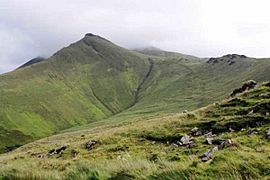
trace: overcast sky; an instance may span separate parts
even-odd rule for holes
[[[129,48],[152,46],[167,50],[179,52],[194,55],[201,57],[219,56],[230,53],[237,53],[257,57],[270,57],[270,0],[41,0],[0,0],[0,73],[6,72],[15,68],[30,59],[37,56],[49,56],[61,48],[83,37],[85,33],[90,32],[104,37],[119,45]]]

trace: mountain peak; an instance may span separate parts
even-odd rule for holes
[[[99,37],[99,36],[92,33],[86,33],[85,36],[95,37]]]
[[[104,40],[108,42],[111,42],[105,38],[102,37],[98,35],[91,33],[86,33],[84,37],[84,39],[87,38],[96,38]]]

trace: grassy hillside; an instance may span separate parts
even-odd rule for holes
[[[161,116],[153,118],[145,118],[137,119],[129,123],[124,123],[116,125],[102,126],[86,130],[60,134],[25,145],[10,153],[0,156],[0,174],[5,178],[42,179],[40,178],[54,179],[160,179],[270,179],[270,165],[269,160],[270,148],[270,110],[270,83],[265,83],[256,88],[243,93],[192,112],[176,113],[169,116]]]
[[[102,38],[88,33],[83,39],[61,50],[48,59],[41,62],[0,76],[0,151],[10,146],[16,146],[32,140],[52,134],[60,130],[71,127],[76,125],[83,124],[106,118],[120,112],[133,104],[136,98],[137,88],[147,73],[149,66],[148,60],[140,57],[129,51],[117,46]]]
[[[155,49],[146,49],[142,51],[131,51],[120,47],[101,37],[88,33],[83,39],[61,50],[48,59],[30,65],[0,76],[0,152],[8,151],[21,145],[39,138],[54,134],[72,127],[69,131],[94,127],[106,124],[115,124],[123,122],[129,122],[139,118],[156,116],[196,109],[225,98],[230,92],[246,80],[253,79],[259,82],[269,80],[270,74],[270,59],[258,59],[237,55],[229,55],[218,58],[212,58],[208,61],[203,59],[178,53],[168,52]]]

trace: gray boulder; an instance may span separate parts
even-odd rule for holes
[[[85,144],[85,149],[90,150],[88,151],[92,150],[97,143],[97,141],[93,140],[91,140],[86,143]]]

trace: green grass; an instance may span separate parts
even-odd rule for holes
[[[59,51],[47,60],[0,76],[0,153],[8,147],[19,146],[34,140],[61,132],[68,132],[82,129],[95,128],[99,129],[100,126],[117,126],[135,121],[168,115],[181,112],[186,109],[191,111],[227,97],[229,93],[243,82],[250,79],[260,82],[268,80],[270,76],[270,64],[269,59],[256,59],[252,58],[236,59],[236,63],[230,65],[224,61],[214,64],[208,64],[205,59],[201,59],[191,56],[176,53],[160,51],[156,52],[137,52],[124,49],[100,37],[87,35],[81,40]],[[150,61],[153,62],[153,69],[150,68]]]
[[[269,99],[263,99],[256,96],[260,94],[270,93],[270,88],[263,85],[261,85],[255,89],[244,93],[234,98],[230,98],[189,113],[176,113],[169,115],[162,115],[153,117],[141,118],[136,117],[133,121],[129,121],[116,124],[112,124],[102,123],[97,126],[83,130],[67,132],[39,140],[21,147],[9,153],[0,156],[0,176],[9,179],[21,178],[22,179],[268,179],[270,176],[270,165],[269,161],[270,147],[270,141],[265,138],[265,132],[269,127],[270,121],[270,117],[266,115],[264,111],[259,111],[252,114],[244,114],[238,115],[237,111],[242,111],[242,108],[248,108],[253,109],[266,103],[270,103]],[[188,148],[184,146],[176,147],[171,144],[176,140],[179,140],[182,136],[190,132],[194,127],[198,127],[200,131],[204,132],[212,129],[217,140],[231,139],[233,144],[222,149],[214,153],[211,159],[207,162],[201,162],[199,157],[209,149],[216,145],[207,145],[205,135],[194,136],[192,140],[196,143],[196,147]],[[68,147],[63,153],[58,155],[48,156],[49,150],[63,146],[68,143]],[[255,119],[264,122],[256,127],[242,127],[243,123],[251,121]],[[89,151],[83,145],[90,140],[96,140],[97,142],[93,149]],[[235,128],[233,132],[228,131],[227,123],[232,122],[241,129]],[[248,135],[250,130],[257,130],[259,134]],[[214,121],[217,123],[210,125],[208,123]],[[241,99],[241,101],[236,101],[233,99]]]

